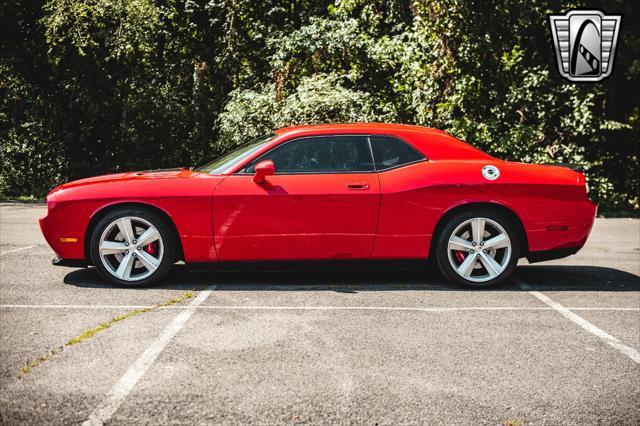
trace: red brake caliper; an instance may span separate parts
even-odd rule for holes
[[[148,253],[154,256],[156,256],[158,251],[158,247],[157,242],[153,242],[144,246],[144,250]]]
[[[459,262],[463,262],[465,259],[465,252],[461,251],[455,251],[455,254],[456,258]]]

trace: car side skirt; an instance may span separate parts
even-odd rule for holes
[[[76,268],[83,267],[87,267],[88,263],[83,259],[66,259],[58,257],[55,257],[52,261],[52,265],[56,266],[71,267]]]

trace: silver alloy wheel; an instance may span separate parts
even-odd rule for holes
[[[466,280],[479,283],[489,281],[499,276],[506,268],[512,256],[511,240],[503,227],[493,220],[486,218],[472,218],[459,225],[450,236],[447,249],[449,262],[458,275]]]
[[[133,282],[142,280],[153,274],[160,265],[164,252],[163,242],[159,231],[148,221],[142,218],[129,216],[116,219],[106,227],[100,238],[98,249],[102,263],[109,273],[121,280]]]

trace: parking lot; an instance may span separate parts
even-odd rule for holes
[[[0,202],[0,424],[73,423],[110,424],[299,423],[593,424],[639,424],[640,414],[640,221],[628,219],[598,219],[586,247],[576,256],[529,266],[523,261],[510,285],[494,290],[464,290],[446,283],[434,269],[316,269],[304,271],[192,271],[178,264],[163,285],[140,289],[111,288],[93,270],[52,267],[53,254],[41,235],[37,221],[47,208],[41,204]]]

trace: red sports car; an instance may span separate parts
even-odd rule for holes
[[[119,285],[136,286],[161,280],[176,261],[183,260],[188,264],[239,261],[363,259],[435,259],[443,274],[452,282],[484,287],[502,282],[513,272],[519,258],[526,257],[531,262],[566,257],[583,247],[593,224],[597,206],[588,199],[584,175],[565,167],[525,164],[498,160],[440,130],[416,126],[388,124],[334,124],[283,128],[255,140],[195,170],[179,169],[122,173],[79,180],[59,186],[47,195],[48,215],[39,220],[44,236],[57,255],[52,263],[66,266],[94,265],[103,277]]]

